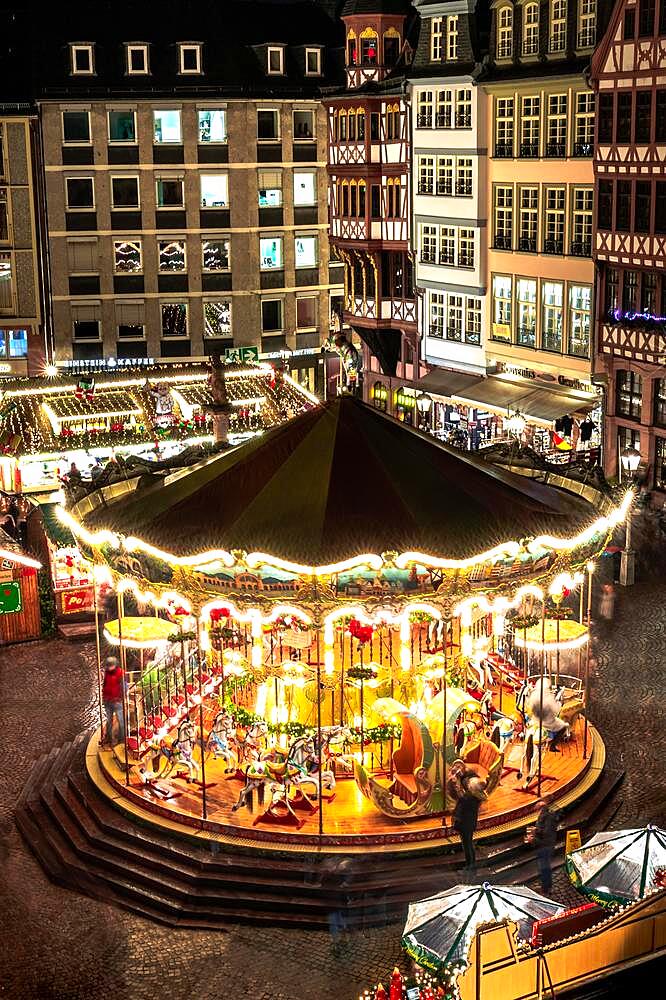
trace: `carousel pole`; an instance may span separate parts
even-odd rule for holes
[[[359,644],[361,670],[360,687],[360,721],[361,739],[360,746],[361,766],[364,766],[364,697],[363,658],[363,644]]]
[[[557,644],[556,649],[556,689],[559,685],[560,673],[560,650],[559,646],[560,640],[560,620],[559,615],[557,619],[556,630],[556,640]]]
[[[445,820],[446,814],[447,774],[447,762],[446,758],[447,742],[447,643],[449,628],[448,619],[445,624],[443,639],[443,644],[444,662],[442,683],[443,699],[443,723],[442,746],[442,772],[443,794],[443,828],[445,833],[446,824]]]
[[[122,594],[118,588],[117,593],[117,601],[119,632],[119,640],[120,662],[122,674],[122,703],[124,730],[125,782],[129,787],[128,733],[129,715],[127,704],[127,693],[126,660],[123,639],[122,625],[124,612],[124,603]]]
[[[202,820],[207,820],[207,801],[205,767],[205,754],[203,700],[202,667],[201,660],[200,632],[201,624],[197,616],[196,621],[197,649],[197,660],[199,696],[199,719],[200,741],[201,765],[202,811]]]
[[[97,587],[93,570],[93,585],[94,607],[95,623],[96,645],[97,668],[98,701],[100,725],[100,740],[102,739],[102,735],[104,723],[103,712],[102,685],[101,660],[100,628],[98,604],[98,596]]]
[[[589,631],[591,624],[592,588],[592,580],[595,567],[594,562],[589,561],[586,567],[588,574],[587,607],[587,614],[588,640],[586,644],[585,661],[584,704],[584,737],[583,758],[587,759],[588,733],[589,698],[590,696],[589,687],[590,657],[590,648]]]
[[[543,688],[545,668],[546,649],[545,644],[546,597],[545,592],[542,599],[542,647],[540,661],[540,684],[539,707],[538,748],[538,775],[537,794],[540,799],[541,794],[542,774],[543,736]]]
[[[316,637],[316,672],[317,694],[317,750],[318,772],[319,777],[318,786],[318,799],[319,813],[318,817],[319,835],[320,839],[323,834],[323,796],[322,753],[322,732],[321,699],[322,695],[321,680],[320,639],[320,631],[321,625],[318,614],[315,619]]]

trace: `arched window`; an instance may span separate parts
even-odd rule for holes
[[[398,141],[400,137],[400,111],[398,103],[386,106],[386,124],[385,131],[387,141]]]
[[[361,219],[365,219],[366,209],[366,183],[363,179],[358,182],[358,217]]]
[[[378,65],[378,36],[375,30],[371,28],[365,28],[361,34],[360,38],[361,44],[361,65],[364,66]]]
[[[551,7],[551,17],[549,47],[549,52],[563,52],[566,48],[567,20],[567,0],[552,0]]]
[[[529,3],[524,7],[522,53],[524,55],[533,55],[538,54],[539,48],[539,5],[536,3]]]
[[[513,9],[507,5],[499,9],[497,16],[497,59],[511,58],[513,54]]]
[[[354,109],[349,109],[347,113],[348,125],[347,131],[348,141],[352,142],[356,142],[356,113]]]
[[[362,108],[358,108],[356,114],[356,123],[357,139],[360,143],[365,140],[365,110]]]
[[[383,63],[385,67],[392,67],[397,63],[401,46],[401,39],[398,31],[394,28],[390,28],[383,34]]]
[[[351,30],[350,31],[347,36],[347,66],[352,66],[357,64],[357,43],[355,31]]]

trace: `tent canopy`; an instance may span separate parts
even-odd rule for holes
[[[568,536],[590,523],[592,510],[585,501],[464,455],[350,397],[343,396],[299,416],[250,443],[93,512],[86,520],[88,528],[104,528],[135,537],[177,555],[188,555],[218,548],[266,552],[292,561],[321,565],[362,553],[414,550],[457,558],[471,557],[500,543],[544,533]]]
[[[572,881],[582,892],[601,903],[617,902],[626,903],[643,898],[647,892],[656,886],[658,873],[666,871],[666,831],[653,826],[648,826],[644,828],[597,833],[583,846],[567,856],[567,870]]]

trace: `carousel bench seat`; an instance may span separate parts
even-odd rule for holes
[[[473,741],[464,751],[461,756],[464,762],[476,770],[480,776],[487,778],[486,791],[489,795],[498,785],[501,777],[504,759],[504,753],[490,740],[484,738]]]

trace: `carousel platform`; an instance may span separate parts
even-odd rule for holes
[[[233,832],[213,832],[151,811],[142,802],[121,795],[116,784],[109,781],[100,767],[95,737],[84,733],[78,739],[53,750],[38,761],[16,807],[16,823],[48,875],[58,884],[131,910],[166,925],[221,929],[228,923],[243,922],[312,927],[326,926],[330,910],[345,909],[351,926],[369,926],[403,918],[408,902],[458,882],[461,853],[456,839],[439,837],[404,844],[394,842],[354,851],[343,843],[314,846],[302,838],[283,843],[254,838],[238,826]],[[518,821],[497,821],[480,831],[479,877],[500,877],[504,883],[521,883],[536,875],[533,851],[525,847],[523,827],[534,819],[533,801]],[[595,731],[593,756],[581,779],[558,799],[567,827],[590,828],[608,814],[623,776],[604,767],[604,746]],[[563,863],[564,833],[562,829],[556,863]]]

